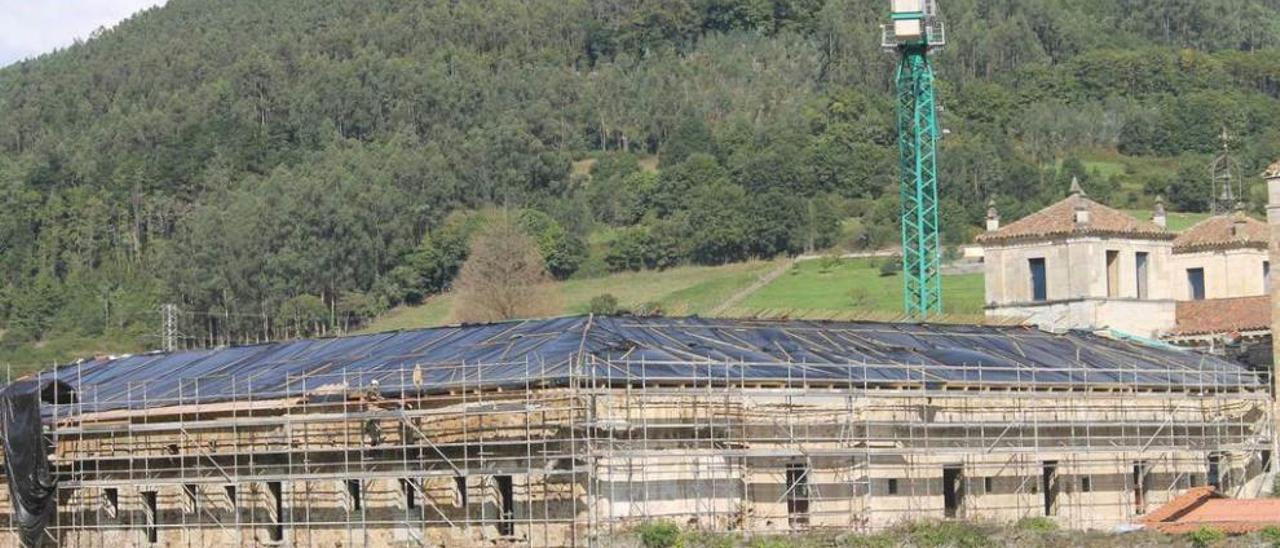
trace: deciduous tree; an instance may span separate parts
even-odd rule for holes
[[[456,320],[464,322],[484,322],[549,315],[558,311],[557,292],[550,285],[551,278],[535,242],[515,223],[503,216],[490,223],[473,238],[467,260],[463,265],[454,286],[455,296],[453,315]]]

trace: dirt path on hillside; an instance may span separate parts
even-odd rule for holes
[[[786,273],[796,262],[795,257],[787,260],[777,267],[766,273],[750,285],[740,290],[731,296],[722,303],[709,311],[707,315],[713,317],[721,315],[730,309],[738,305],[748,297],[754,293]]]

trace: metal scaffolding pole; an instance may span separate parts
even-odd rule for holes
[[[149,382],[128,383],[122,398],[105,408],[97,386],[84,384],[79,368],[61,370],[76,377],[80,399],[53,407],[47,433],[55,448],[52,460],[66,503],[48,533],[63,542],[108,544],[143,534],[137,523],[152,523],[161,536],[187,545],[244,544],[278,526],[295,545],[320,545],[336,533],[354,545],[378,545],[395,540],[424,544],[463,539],[536,545],[589,544],[648,520],[667,520],[711,531],[754,533],[831,528],[872,531],[905,519],[943,511],[936,487],[943,466],[963,466],[964,513],[1035,514],[1040,468],[1050,461],[1064,486],[1059,521],[1074,528],[1099,526],[1089,508],[1135,509],[1132,484],[1107,489],[1100,480],[1143,463],[1141,481],[1153,486],[1147,508],[1195,482],[1210,451],[1227,455],[1220,466],[1240,490],[1255,475],[1272,434],[1268,386],[1246,376],[1183,370],[1128,372],[1116,382],[1100,382],[1084,364],[1028,371],[972,364],[960,368],[971,382],[939,383],[928,367],[848,363],[841,378],[814,377],[814,365],[787,362],[778,379],[751,379],[747,372],[763,364],[705,359],[666,362],[576,357],[567,382],[548,382],[548,364],[525,359],[512,363],[417,364],[358,375],[344,371],[287,375],[287,390],[264,399],[254,392],[265,372],[246,377],[231,375],[225,398],[205,391],[203,385],[228,385],[221,376],[182,379],[176,398],[152,397]],[[450,371],[450,382],[431,387],[414,380],[420,367]],[[139,507],[140,491],[157,492],[161,506],[150,519]],[[102,502],[106,488],[120,492],[120,516],[108,515]],[[211,504],[216,486],[228,486],[228,509]],[[517,371],[513,381],[495,382],[499,371]],[[174,500],[192,505],[175,515]],[[1078,492],[1089,477],[1093,493]]]

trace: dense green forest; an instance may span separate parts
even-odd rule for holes
[[[893,61],[877,44],[888,3],[879,0],[372,0],[172,0],[69,48],[0,71],[0,346],[31,349],[60,336],[155,346],[159,303],[178,303],[189,344],[219,344],[331,332],[400,304],[417,302],[447,288],[466,253],[468,236],[497,210],[518,216],[556,277],[591,276],[614,270],[719,263],[840,246],[871,247],[893,242],[896,202],[890,81]],[[1175,210],[1202,210],[1209,199],[1204,167],[1223,127],[1231,132],[1243,171],[1254,174],[1280,154],[1280,0],[945,0],[948,47],[937,56],[943,122],[942,201],[947,242],[964,242],[976,232],[989,196],[1010,219],[1061,197],[1071,176],[1079,176],[1091,194],[1118,206],[1141,208],[1164,193]],[[1141,160],[1162,169],[1093,170],[1081,157],[1098,152]]]

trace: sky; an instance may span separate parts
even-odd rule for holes
[[[98,27],[108,27],[147,7],[163,4],[166,0],[0,0],[0,66],[5,66],[17,61],[72,44],[76,38],[86,39]]]

